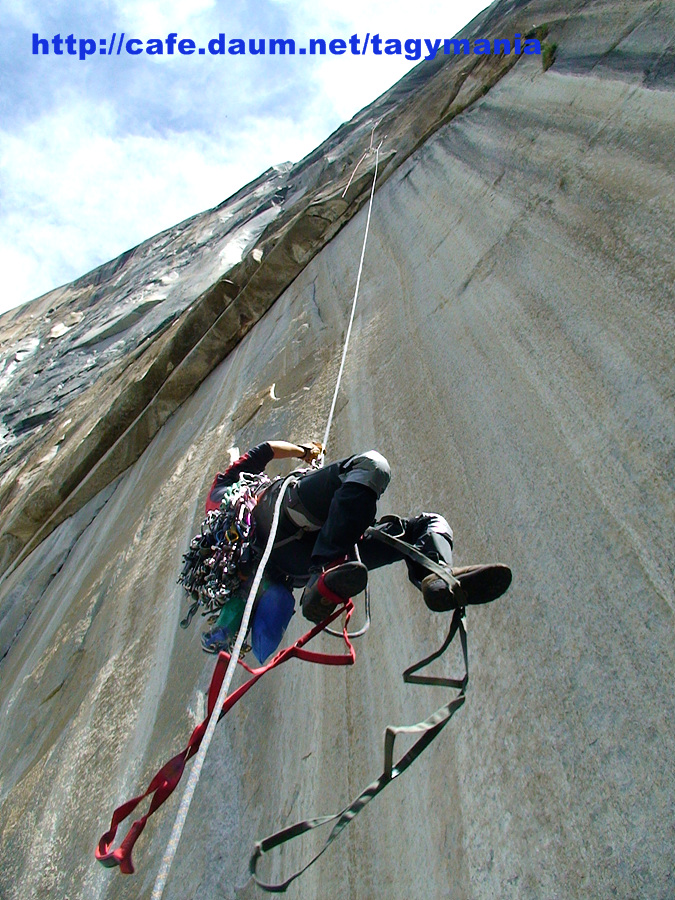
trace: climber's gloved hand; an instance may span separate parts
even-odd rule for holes
[[[315,463],[317,461],[323,456],[324,450],[323,445],[317,441],[312,441],[309,443],[298,444],[304,450],[302,460],[311,464]]]

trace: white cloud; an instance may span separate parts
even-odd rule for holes
[[[0,269],[3,273],[3,286],[0,295],[0,312],[17,305],[21,300],[30,299],[43,293],[54,285],[54,281],[49,275],[45,277],[40,271],[41,260],[34,254],[27,249],[20,249],[1,240],[0,235]]]
[[[286,10],[293,34],[300,38],[323,37],[327,40],[337,36],[347,40],[353,34],[358,34],[362,43],[366,33],[379,34],[382,41],[395,37],[403,42],[408,38],[433,39],[451,37],[488,5],[484,0],[467,0],[454,4],[418,3],[412,7],[408,0],[345,0],[327,5],[310,0],[272,0]],[[408,60],[403,56],[376,55],[368,53],[359,57],[348,54],[338,57],[324,56],[313,75],[314,83],[318,85],[324,106],[332,109],[340,121],[347,120],[389,88],[420,61]]]
[[[5,284],[0,309],[7,309],[74,278],[165,228],[220,202],[273,163],[298,158],[318,141],[316,118],[299,125],[283,116],[241,123],[235,139],[224,130],[208,137],[202,133],[118,136],[113,105],[72,98],[15,134],[0,134],[0,165],[6,175],[0,237]],[[273,157],[270,161],[270,134],[274,136]]]
[[[82,63],[65,58],[40,60],[54,98],[48,110],[32,119],[0,126],[1,213],[0,218],[0,263],[3,267],[5,290],[0,299],[0,312],[72,279],[176,222],[218,203],[274,163],[300,159],[343,122],[394,83],[416,63],[400,58],[344,56],[335,58],[298,57],[273,63],[264,57],[214,62],[208,56],[149,60],[101,60],[99,64],[126,66],[116,87],[94,78],[96,61]],[[409,1],[347,0],[328,5],[309,0],[268,0],[255,7],[261,13],[254,17],[246,0],[191,0],[115,0],[100,6],[107,19],[144,38],[175,32],[203,41],[223,30],[253,38],[268,33],[272,22],[284,22],[285,36],[301,41],[379,32],[382,37],[445,37],[453,34],[485,5],[478,0],[439,7],[436,2],[411,9]],[[26,16],[30,2],[10,0],[14,17]],[[77,32],[77,12],[69,10],[67,28]],[[16,59],[14,78],[20,88],[22,60]],[[71,71],[78,74],[78,81],[66,81]]]
[[[130,30],[134,30],[140,35],[150,36],[173,32],[189,31],[193,37],[198,18],[216,8],[216,0],[190,0],[190,4],[182,0],[125,0],[119,0],[116,4],[120,25]]]

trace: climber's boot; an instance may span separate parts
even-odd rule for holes
[[[352,561],[344,562],[340,561],[322,570],[311,572],[309,580],[303,592],[301,601],[303,614],[310,622],[320,623],[334,611],[337,605],[322,592],[322,587],[346,600],[359,594],[364,590],[367,584],[367,569],[362,563]]]
[[[422,580],[421,589],[425,603],[430,610],[440,612],[470,605],[487,603],[496,599],[509,589],[513,574],[508,566],[498,563],[494,564],[477,565],[454,568],[450,569],[452,576],[460,583],[452,587],[437,574],[431,573]]]

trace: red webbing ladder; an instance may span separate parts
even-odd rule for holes
[[[211,681],[208,694],[207,716],[203,722],[195,728],[185,748],[165,764],[155,775],[144,793],[122,804],[113,813],[110,829],[100,838],[95,853],[97,859],[106,867],[119,866],[121,873],[132,874],[134,869],[131,857],[132,850],[148,819],[168,798],[178,785],[187,762],[198,750],[206,730],[223,681],[231,655],[223,650],[219,655]],[[240,659],[239,664],[252,676],[228,696],[223,705],[220,717],[224,716],[265,673],[292,658],[323,665],[338,666],[354,665],[355,652],[348,635],[348,625],[354,608],[352,600],[345,601],[322,585],[322,593],[331,601],[339,604],[332,614],[290,646],[278,652],[268,664],[258,668],[251,668]],[[303,649],[306,644],[340,616],[344,611],[346,614],[342,631],[347,650],[345,654],[328,654]],[[133,823],[119,847],[115,851],[111,849],[118,827],[146,797],[153,796],[147,813]]]

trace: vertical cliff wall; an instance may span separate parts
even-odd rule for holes
[[[502,558],[515,570],[511,592],[491,607],[469,610],[471,678],[467,703],[428,753],[367,810],[289,893],[301,898],[503,898],[669,897],[672,893],[675,712],[671,688],[673,668],[673,276],[675,95],[672,90],[672,9],[665,4],[584,3],[551,31],[558,44],[557,63],[544,73],[539,59],[523,59],[476,103],[435,132],[391,174],[376,195],[358,311],[333,431],[331,458],[375,446],[390,459],[394,478],[380,505],[382,513],[438,509],[455,528],[457,563]],[[91,854],[113,806],[137,792],[200,718],[213,660],[199,650],[199,628],[178,629],[185,603],[175,580],[186,543],[198,524],[212,472],[227,463],[229,448],[273,437],[301,440],[324,431],[366,222],[362,209],[314,256],[243,339],[166,421],[136,461],[56,528],[1,584],[2,609],[32,608],[1,663],[0,888],[3,897],[148,898],[177,804],[176,798],[149,824],[138,845],[133,879],[100,869]],[[351,670],[320,669],[294,662],[257,685],[217,730],[165,894],[169,898],[260,896],[246,881],[252,840],[299,818],[336,811],[381,771],[381,735],[385,724],[416,721],[443,701],[443,690],[403,686],[401,669],[439,644],[449,623],[427,611],[400,566],[372,574],[373,622]],[[310,846],[299,841],[267,869],[272,879],[299,865]],[[296,614],[288,639],[306,630]],[[542,1],[526,11],[542,17],[548,9]]]

